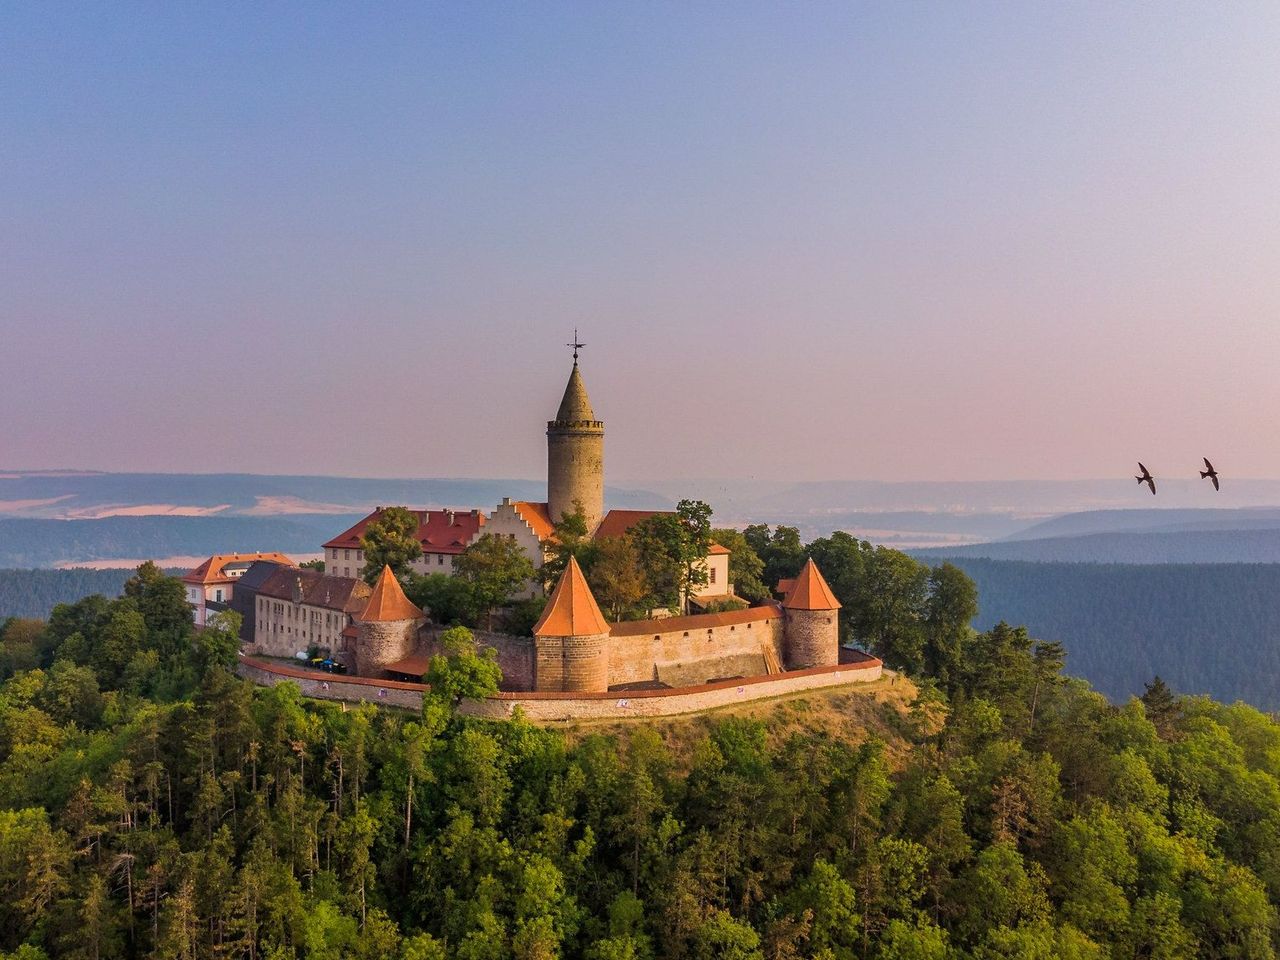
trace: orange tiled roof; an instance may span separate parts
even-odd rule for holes
[[[246,568],[258,559],[291,566],[293,560],[277,552],[222,555],[213,555],[181,578],[183,582],[195,584],[234,583],[236,579],[225,574],[224,569],[228,564],[242,564]]]
[[[610,634],[617,637],[646,635],[677,631],[688,631],[771,620],[779,617],[781,613],[776,605],[771,604],[762,606],[722,612],[636,621],[621,622],[610,625]]]
[[[600,539],[608,537],[622,537],[639,522],[653,516],[674,513],[670,511],[642,510],[628,510],[614,509],[607,512],[592,535],[593,539]]]
[[[417,517],[419,524],[416,534],[424,554],[459,554],[477,536],[486,521],[486,517],[478,510],[414,510],[409,511]],[[368,526],[381,515],[381,507],[333,539],[323,544],[323,548],[360,548],[362,538]]]
[[[809,558],[795,580],[782,605],[788,609],[811,610],[828,610],[839,609],[841,605],[833,594],[812,558]]]
[[[545,540],[554,534],[554,526],[549,515],[548,504],[525,501],[516,501],[511,504],[518,514],[527,522],[539,539]]]
[[[533,630],[534,637],[546,636],[565,637],[592,636],[609,633],[609,627],[594,598],[576,559],[570,556],[569,563],[554,590],[541,617]]]
[[[718,543],[713,542],[708,549],[708,555],[727,555],[731,553],[730,549]]]
[[[784,599],[790,593],[796,582],[796,578],[781,578],[778,582],[775,588],[775,592],[783,595]]]
[[[406,597],[398,581],[388,565],[384,567],[359,619],[366,622],[382,622],[411,620],[423,617],[423,612]]]

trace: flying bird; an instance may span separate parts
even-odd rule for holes
[[[1138,465],[1142,475],[1134,477],[1140,485],[1144,483],[1148,484],[1153,495],[1156,493],[1156,487],[1155,480],[1143,464],[1139,461]]]
[[[1220,489],[1219,476],[1211,463],[1207,458],[1203,458],[1206,469],[1200,472],[1201,479],[1210,479],[1216,492]]]

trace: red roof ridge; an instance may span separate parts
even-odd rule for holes
[[[365,622],[388,622],[419,619],[424,616],[423,612],[406,597],[398,581],[388,565],[384,565],[363,612],[358,619]]]
[[[796,578],[783,603],[784,608],[803,610],[830,610],[839,609],[841,605],[832,592],[811,556]]]
[[[533,630],[534,637],[550,636],[563,637],[595,636],[609,633],[609,625],[603,615],[575,558],[571,555],[567,566],[556,586],[541,617]]]

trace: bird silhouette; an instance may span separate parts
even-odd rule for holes
[[[1134,477],[1140,485],[1144,483],[1148,484],[1153,495],[1156,493],[1156,485],[1154,479],[1146,467],[1140,461],[1138,465],[1142,475]]]
[[[1206,470],[1200,471],[1200,477],[1203,479],[1210,479],[1216,492],[1220,489],[1219,476],[1211,463],[1207,458],[1203,458]]]

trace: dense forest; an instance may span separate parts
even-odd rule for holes
[[[1157,672],[1180,690],[1204,693],[1230,702],[1239,698],[1267,710],[1280,710],[1280,564],[1136,565],[1014,562],[953,557],[949,559],[977,583],[981,602],[975,625],[986,630],[1002,619],[1026,625],[1033,637],[1064,642],[1070,651],[1070,673],[1089,679],[1099,690],[1118,700],[1137,692]]]
[[[46,618],[56,605],[73,602],[90,594],[118,595],[134,571],[127,569],[96,570],[85,568],[61,569],[0,569],[0,620],[10,617]]]
[[[967,627],[974,586],[955,566],[934,567],[840,535],[801,545],[792,530],[752,528],[745,534],[768,576],[816,555],[845,605],[844,630],[914,676],[870,694],[819,695],[746,714],[593,731],[467,719],[455,705],[482,678],[466,632],[430,668],[434,689],[418,713],[305,701],[293,684],[258,689],[235,676],[235,623],[193,632],[179,582],[143,566],[114,601],[95,596],[56,608],[48,621],[8,620],[0,635],[0,956],[7,958],[374,958],[486,960],[685,960],[995,960],[999,958],[1274,958],[1280,883],[1280,726],[1253,708],[1178,695],[1154,679],[1141,697],[1117,705],[1062,672],[1064,650],[1002,623],[978,634]]]

